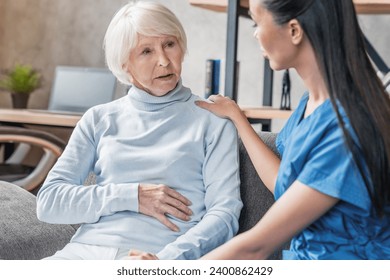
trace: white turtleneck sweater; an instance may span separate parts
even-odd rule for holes
[[[65,150],[47,177],[37,196],[37,213],[40,220],[50,223],[69,224],[82,224],[70,242],[141,250],[157,254],[160,259],[196,259],[230,239],[238,231],[238,219],[242,206],[239,189],[239,168],[236,130],[230,121],[219,118],[195,105],[193,101],[200,99],[179,83],[178,87],[163,97],[155,97],[133,86],[126,96],[109,103],[97,106],[87,111],[76,126]],[[164,184],[179,192],[193,202],[190,207],[193,212],[190,221],[186,222],[170,217],[171,221],[180,227],[180,232],[171,231],[156,219],[142,214],[138,212],[138,183]],[[96,173],[96,185],[83,186],[83,183],[90,172]]]

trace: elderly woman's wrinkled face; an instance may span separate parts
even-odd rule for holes
[[[134,85],[135,86],[155,96],[163,96],[175,88],[180,78],[181,72],[181,67],[183,59],[183,52],[176,37],[171,36],[151,37],[140,35],[138,35],[138,44],[130,53],[129,61],[127,66],[127,71],[131,76],[131,80]]]

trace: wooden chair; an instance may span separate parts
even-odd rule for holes
[[[7,143],[12,143],[12,154],[5,159],[0,165],[0,180],[6,181],[22,187],[27,190],[31,191],[38,187],[44,180],[52,167],[66,146],[65,142],[52,134],[42,131],[32,129],[9,126],[0,126],[0,143],[7,145]],[[23,163],[32,146],[39,147],[43,152],[41,157],[35,166],[28,166]]]

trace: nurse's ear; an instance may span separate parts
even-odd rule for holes
[[[294,45],[298,45],[302,42],[304,33],[303,29],[298,20],[294,19],[293,19],[288,22],[289,33],[291,37],[291,41]]]

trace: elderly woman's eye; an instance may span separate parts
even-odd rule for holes
[[[169,41],[164,45],[167,47],[171,47],[175,46],[175,42],[173,41]]]
[[[143,55],[146,55],[152,52],[151,51],[150,49],[144,49],[142,52]]]

